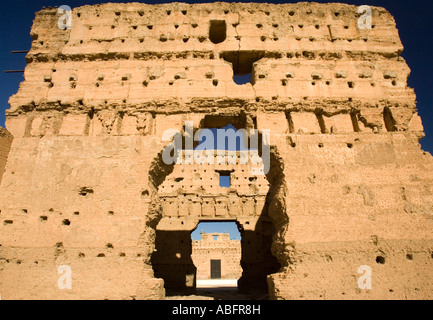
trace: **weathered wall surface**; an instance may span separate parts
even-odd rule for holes
[[[231,240],[229,234],[219,233],[201,233],[201,240],[193,240],[192,245],[192,253],[191,257],[197,268],[197,273],[196,277],[198,280],[205,279],[211,279],[211,265],[210,260],[221,260],[221,279],[239,279],[242,274],[242,269],[240,264],[241,258],[241,247],[240,240]]]
[[[385,9],[372,7],[374,29],[357,29],[357,7],[340,4],[179,4],[149,5],[135,3],[88,6],[73,9],[72,30],[59,30],[57,9],[45,9],[37,13],[31,33],[33,40],[23,83],[11,99],[5,126],[14,137],[0,191],[0,293],[3,299],[164,299],[164,285],[171,281],[158,277],[158,267],[179,270],[185,287],[194,288],[190,233],[200,220],[236,220],[242,230],[243,283],[247,289],[252,279],[268,280],[270,297],[278,299],[390,299],[433,298],[433,156],[421,150],[418,140],[423,137],[423,127],[416,111],[415,92],[405,83],[410,71],[400,54],[403,49],[393,18]],[[271,170],[265,177],[234,174],[244,180],[228,192],[210,188],[216,181],[195,171],[205,166],[182,164],[171,166],[161,163],[161,152],[168,142],[161,139],[166,129],[182,130],[185,120],[193,121],[195,129],[221,127],[230,123],[239,128],[271,129]],[[72,271],[72,290],[58,288],[58,266],[69,265]],[[357,269],[364,264],[372,268],[372,289],[359,289]],[[252,72],[252,82],[237,86],[232,75]],[[168,248],[164,239],[175,235],[180,248]],[[170,253],[167,260],[155,264],[162,249]],[[184,181],[176,181],[184,168]],[[225,21],[225,38],[219,26]],[[211,170],[228,170],[225,164]],[[230,205],[231,199],[240,205]]]
[[[5,168],[7,161],[8,156],[13,138],[11,134],[6,130],[5,129],[0,127],[0,185],[1,183],[2,177],[5,170]]]
[[[181,164],[177,163],[158,188],[158,196],[161,207],[161,219],[157,226],[155,252],[152,256],[151,262],[156,277],[164,279],[166,288],[175,291],[180,289],[189,290],[195,287],[194,279],[202,279],[204,267],[202,262],[196,263],[195,242],[191,240],[191,233],[196,227],[200,221],[236,221],[241,230],[242,239],[240,243],[242,255],[231,262],[239,267],[242,263],[242,276],[239,281],[241,290],[250,292],[253,286],[261,288],[266,287],[266,277],[271,271],[276,272],[280,267],[271,253],[270,244],[272,240],[272,221],[267,213],[267,200],[270,190],[269,183],[265,175],[256,175],[256,171],[263,163],[259,161],[255,163],[244,160],[258,154],[246,151],[222,151],[222,155],[214,150],[195,152],[194,157],[203,156],[203,164],[186,164],[190,152],[186,150],[180,153]],[[219,175],[225,173],[230,175],[230,187],[221,187],[219,181]],[[219,247],[220,241],[212,245],[211,255],[221,256]],[[174,264],[177,272],[173,272]],[[247,284],[247,288],[243,288],[243,284]]]

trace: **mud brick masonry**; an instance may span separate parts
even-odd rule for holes
[[[273,299],[433,299],[433,158],[421,149],[419,141],[424,135],[421,120],[417,113],[415,92],[405,83],[411,70],[400,55],[403,49],[393,17],[384,8],[372,7],[372,29],[359,29],[357,7],[343,4],[240,4],[236,3],[190,4],[177,3],[156,5],[133,3],[85,6],[72,9],[72,29],[60,30],[57,25],[60,15],[55,7],[38,11],[31,30],[32,46],[26,57],[25,77],[6,112],[6,131],[0,131],[0,170],[2,174],[0,197],[0,294],[3,299],[164,299],[170,289],[193,291],[198,272],[192,261],[191,233],[200,221],[236,221],[242,234],[240,291],[264,290]],[[161,140],[165,129],[183,130],[185,120],[193,122],[194,130],[232,125],[239,129],[270,129],[270,170],[265,176],[251,174],[251,164],[165,164],[161,154],[168,142]],[[58,268],[64,264],[72,269],[72,289],[58,288]],[[358,287],[358,267],[368,265],[372,272],[372,289]],[[252,73],[250,84],[236,85],[232,76]],[[230,188],[219,187],[218,178],[221,173],[230,173]],[[240,161],[241,153],[228,155]]]
[[[211,260],[220,260],[220,279],[237,279],[241,277],[242,273],[242,269],[240,264],[241,256],[241,245],[240,240],[236,240],[230,239],[230,234],[226,233],[203,233],[202,231],[200,240],[193,240],[192,245],[192,253],[191,257],[197,269],[196,276],[197,280],[208,279],[212,279],[211,268]]]

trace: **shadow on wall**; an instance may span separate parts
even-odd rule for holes
[[[247,231],[240,229],[242,239],[241,240],[242,255],[241,257],[242,275],[238,282],[238,291],[245,294],[264,295],[268,294],[267,276],[278,271],[281,266],[277,259],[273,255],[271,251],[272,243],[272,238],[275,231],[274,224],[266,212],[266,204],[262,214],[259,218],[253,231]]]
[[[191,257],[192,249],[191,231],[166,231],[156,230],[156,236],[155,251],[152,256],[151,261],[153,268],[155,277],[164,279],[164,282],[167,296],[176,295],[185,295],[195,293],[197,269]],[[240,263],[243,271],[241,277],[238,281],[238,291],[244,294],[248,294],[256,296],[264,296],[268,294],[267,280],[267,275],[277,272],[280,268],[278,261],[271,253],[272,237],[275,231],[275,228],[271,219],[266,213],[267,209],[266,204],[263,212],[257,222],[254,230],[249,230],[245,231],[239,223],[241,236],[241,246],[242,254]]]
[[[266,296],[268,293],[267,276],[278,271],[282,267],[272,252],[273,237],[276,231],[273,221],[268,213],[270,204],[272,201],[272,194],[268,194],[267,199],[260,215],[253,230],[248,226],[235,221],[241,234],[241,257],[240,264],[242,268],[242,275],[238,281],[238,292],[255,296]],[[155,247],[156,251],[152,254],[151,263],[153,267],[155,277],[164,279],[165,288],[167,296],[174,295],[185,295],[195,293],[197,274],[197,269],[191,257],[192,251],[192,245],[191,234],[194,230],[167,231],[156,230],[156,238]]]
[[[196,274],[197,270],[191,258],[192,250],[191,231],[166,231],[156,230],[156,241],[155,246],[156,250],[152,255],[151,260],[155,277],[164,279],[166,294],[171,295],[179,293],[185,294],[194,292],[196,285]]]

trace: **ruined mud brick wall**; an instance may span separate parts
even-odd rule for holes
[[[5,125],[14,137],[0,190],[0,293],[3,299],[147,299],[164,298],[167,285],[194,287],[195,268],[192,262],[190,233],[199,221],[216,220],[215,216],[193,216],[190,209],[167,210],[162,186],[181,165],[164,165],[160,154],[168,142],[162,141],[162,133],[169,128],[182,130],[184,120],[193,120],[195,129],[220,127],[231,123],[237,128],[271,129],[271,169],[265,177],[269,184],[264,205],[234,192],[225,191],[241,204],[238,213],[230,213],[230,205],[220,219],[237,221],[242,233],[242,276],[238,284],[248,290],[250,284],[267,281],[271,299],[322,299],[432,298],[433,282],[433,159],[418,143],[424,130],[416,110],[415,92],[406,85],[410,70],[401,54],[403,49],[393,17],[384,8],[372,7],[372,29],[359,30],[357,7],[343,4],[177,4],[150,5],[131,3],[74,7],[72,29],[59,30],[57,8],[38,11],[31,31],[32,47],[26,58],[25,80],[11,100]],[[176,208],[190,208],[195,197],[202,207],[207,204],[202,192],[180,190]],[[70,265],[72,272],[72,290],[60,290],[57,285],[60,265]],[[358,288],[358,267],[365,264],[372,268],[372,290]],[[251,84],[236,85],[232,75],[252,72]],[[180,270],[177,279],[159,276],[160,269]],[[166,238],[178,238],[179,248],[166,246]],[[208,204],[216,215],[218,204],[215,195]],[[264,208],[256,218],[253,208]],[[259,267],[272,258],[276,260],[265,267]],[[160,261],[161,251],[170,261]],[[254,219],[249,220],[242,213],[249,213]]]
[[[10,149],[11,144],[13,139],[12,135],[6,130],[4,128],[0,127],[0,182],[1,184],[2,177],[5,170],[7,159]]]
[[[255,170],[260,168],[263,164],[260,160],[256,163],[248,160],[256,153],[245,151],[222,151],[209,150],[197,153],[193,156],[201,159],[202,163],[198,165],[191,165],[185,164],[191,154],[188,150],[184,150],[178,155],[183,164],[177,164],[172,167],[170,172],[158,188],[158,196],[161,207],[162,217],[157,225],[156,236],[155,252],[152,256],[151,262],[156,277],[164,279],[166,290],[192,290],[195,286],[194,279],[203,279],[203,272],[209,272],[203,264],[210,263],[197,258],[196,247],[191,239],[191,231],[196,228],[199,221],[236,221],[241,230],[242,240],[242,255],[230,263],[240,268],[240,260],[243,264],[242,277],[240,283],[254,282],[254,286],[266,286],[266,275],[267,269],[272,268],[277,271],[278,267],[270,251],[271,234],[269,230],[270,218],[263,214],[266,210],[266,199],[270,189],[269,183],[265,175],[254,175]],[[219,183],[220,174],[227,173],[230,177],[230,187],[221,187]],[[220,256],[221,250],[217,248],[221,242],[218,242],[210,254]],[[173,265],[176,265],[176,273],[173,273]]]
[[[221,279],[237,279],[241,277],[242,269],[240,264],[241,256],[241,247],[240,240],[231,240],[229,234],[223,233],[201,233],[201,240],[193,240],[192,245],[192,259],[197,268],[197,273],[196,278],[200,280],[203,279],[211,279],[211,265],[210,260],[221,260]]]

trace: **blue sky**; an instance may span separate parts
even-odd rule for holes
[[[408,81],[410,87],[414,88],[417,95],[418,110],[423,120],[426,136],[421,142],[423,149],[433,153],[433,114],[432,110],[433,102],[433,64],[431,51],[433,44],[433,0],[423,0],[402,1],[394,0],[343,0],[339,1],[335,0],[331,2],[341,2],[358,5],[371,5],[385,7],[395,18],[401,39],[405,49],[402,54],[412,71]],[[79,0],[14,0],[14,1],[0,1],[0,30],[1,34],[0,51],[0,125],[4,126],[5,117],[4,112],[8,107],[8,100],[11,95],[17,92],[20,83],[23,79],[23,74],[6,74],[2,71],[15,69],[24,70],[26,63],[24,54],[11,54],[10,50],[24,50],[29,49],[31,44],[30,31],[35,12],[41,10],[43,6],[55,6],[68,5],[72,8],[88,4],[95,4],[107,2],[129,2],[125,1]],[[282,1],[268,0],[267,3],[279,3],[283,2],[290,3],[299,1]],[[135,1],[147,3],[176,2],[174,1]],[[214,1],[192,1],[184,0],[188,3],[207,2],[216,2]],[[330,1],[317,0],[314,2],[330,2]],[[236,1],[240,2],[252,2],[250,1]]]
[[[230,233],[230,239],[235,240],[240,240],[241,236],[239,231],[235,222],[200,222],[195,230],[192,232],[191,237],[194,240],[200,240],[200,232],[211,233],[215,232],[226,233]]]

